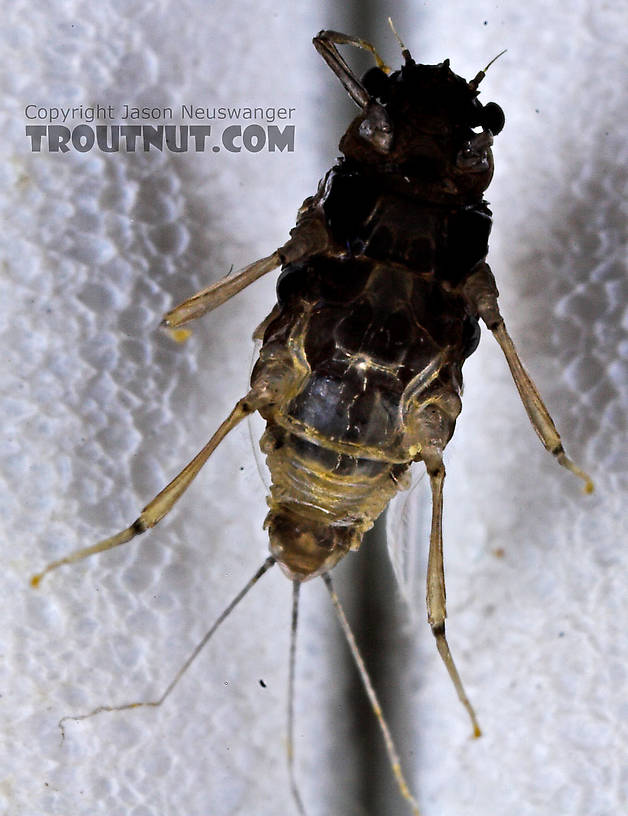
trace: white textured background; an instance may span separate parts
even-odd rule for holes
[[[247,386],[251,330],[272,305],[272,280],[261,282],[197,326],[189,343],[177,347],[155,329],[164,310],[192,291],[284,242],[298,206],[332,161],[343,125],[334,122],[343,93],[309,42],[322,26],[373,35],[391,63],[399,60],[384,18],[390,11],[416,59],[434,63],[449,55],[453,69],[469,78],[503,47],[510,49],[482,84],[482,99],[503,105],[508,123],[495,142],[496,175],[488,194],[495,216],[490,258],[510,328],[574,458],[593,474],[597,490],[591,498],[545,454],[529,426],[496,345],[487,336],[466,367],[465,408],[449,453],[445,519],[450,640],[486,735],[473,743],[419,610],[416,637],[400,637],[404,673],[387,682],[404,761],[426,816],[611,816],[628,811],[628,559],[623,511],[626,492],[626,193],[625,7],[620,4],[513,2],[425,2],[403,12],[394,4],[351,15],[351,4],[246,3],[52,2],[41,7],[18,1],[6,6],[2,26],[3,105],[0,411],[1,634],[0,693],[0,812],[16,816],[232,816],[274,816],[293,812],[284,768],[285,700],[290,587],[279,572],[269,574],[229,620],[162,710],[126,712],[68,724],[66,742],[60,746],[56,724],[61,716],[160,693],[204,629],[260,564],[266,551],[263,495],[245,426],[224,444],[169,520],[124,549],[51,574],[38,592],[28,588],[28,577],[48,560],[121,529],[203,443]],[[30,154],[23,108],[29,104],[207,104],[296,106],[297,146],[294,154]],[[299,774],[309,813],[342,816],[407,813],[393,790],[386,804],[360,803],[364,776],[388,776],[354,751],[362,736],[348,710],[355,691],[321,583],[306,585],[300,646],[297,750]]]

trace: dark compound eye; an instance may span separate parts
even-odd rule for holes
[[[492,132],[493,136],[497,134],[503,129],[505,122],[505,117],[503,111],[500,106],[493,102],[489,102],[483,107],[482,114],[481,124]]]
[[[386,102],[388,95],[388,76],[380,68],[374,67],[366,72],[362,79],[362,83],[369,94],[372,98],[377,99],[382,102]]]

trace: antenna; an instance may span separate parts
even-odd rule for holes
[[[479,71],[475,78],[469,81],[468,85],[472,90],[476,90],[480,82],[484,79],[486,72],[491,65],[509,49],[504,49],[493,58],[482,71]]]
[[[409,51],[400,37],[395,27],[391,17],[388,17],[388,23],[399,44],[403,56],[406,62],[413,62],[411,55]]]

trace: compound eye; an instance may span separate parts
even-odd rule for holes
[[[503,111],[500,106],[492,102],[488,102],[483,108],[481,116],[481,123],[483,127],[491,131],[494,136],[500,133],[504,126],[505,122],[505,117]]]
[[[388,77],[384,71],[377,67],[373,67],[364,74],[362,80],[362,84],[372,98],[377,99],[381,102],[385,102],[388,97]]]
[[[393,136],[393,131],[391,123],[385,108],[380,104],[376,102],[371,102],[366,111],[366,115],[359,127],[359,134],[362,139],[368,143],[379,153],[385,154],[391,151]]]
[[[464,143],[456,158],[456,165],[461,169],[473,173],[480,172],[484,172],[490,168],[490,147],[493,141],[492,133],[488,130],[485,130],[480,133],[475,135]]]

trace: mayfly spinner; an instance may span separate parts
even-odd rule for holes
[[[280,266],[276,305],[256,332],[263,343],[251,377],[251,387],[200,452],[146,507],[128,529],[52,563],[31,580],[36,586],[48,571],[125,543],[156,525],[173,507],[221,441],[243,419],[257,410],[267,423],[261,442],[272,477],[266,522],[271,555],[207,633],[158,701],[99,708],[89,713],[162,703],[223,619],[270,566],[277,563],[294,585],[289,700],[289,763],[292,789],[299,812],[305,813],[294,777],[292,753],[294,662],[299,588],[302,582],[320,575],[329,591],[381,729],[397,784],[416,815],[419,808],[405,781],[396,749],[330,578],[330,570],[351,550],[359,549],[363,536],[399,490],[406,488],[412,463],[424,462],[433,494],[427,581],[427,614],[436,644],[477,737],[481,731],[451,655],[445,632],[445,591],[441,524],[445,470],[442,457],[461,409],[462,365],[478,344],[480,318],[501,346],[526,412],[543,445],[563,466],[592,486],[590,478],[567,457],[551,417],[519,358],[499,310],[497,285],[486,261],[492,214],[482,196],[493,175],[492,142],[504,125],[504,113],[496,103],[480,104],[477,91],[485,70],[469,82],[452,72],[448,60],[436,65],[418,65],[400,40],[404,66],[391,73],[367,41],[332,31],[321,31],[313,44],[361,110],[340,141],[341,158],[322,180],[315,195],[303,203],[289,241],[272,253],[189,298],[167,314],[164,323],[173,330],[217,307],[264,274]],[[359,80],[336,48],[343,43],[371,51],[378,64]]]

